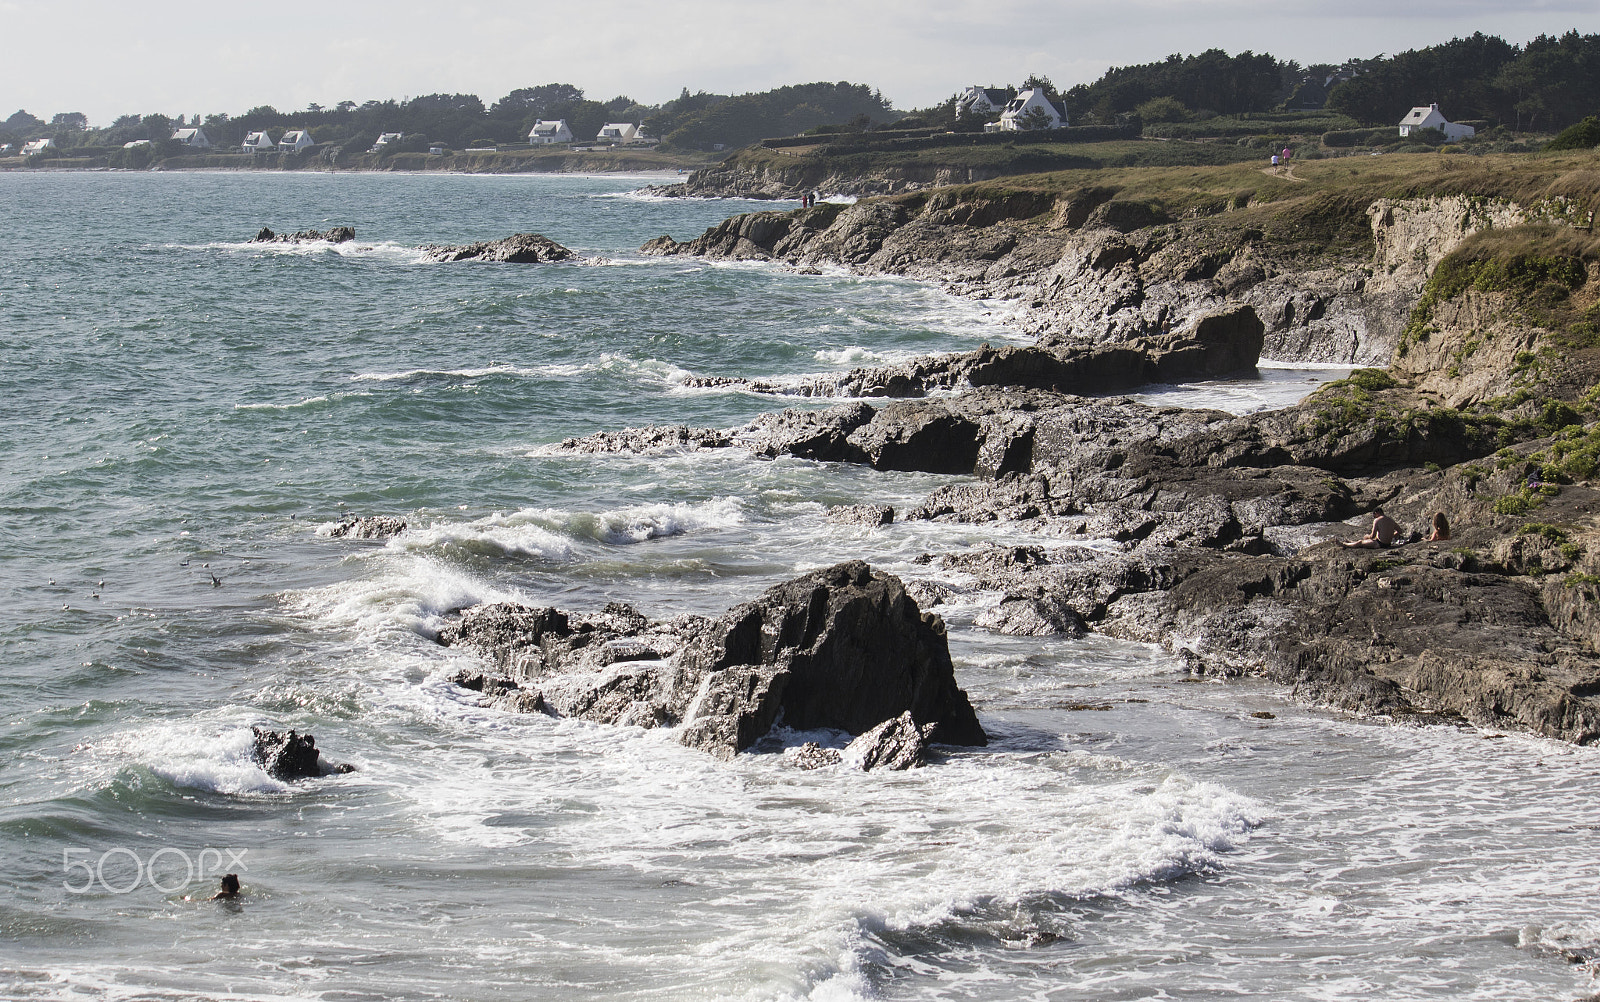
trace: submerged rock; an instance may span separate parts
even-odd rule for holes
[[[503,604],[473,608],[439,634],[441,643],[473,647],[499,670],[495,677],[458,676],[458,680],[509,705],[602,722],[678,728],[680,742],[726,758],[752,745],[781,718],[795,729],[835,729],[858,735],[906,712],[932,741],[981,746],[987,739],[965,694],[956,684],[942,619],[920,611],[897,578],[852,560],[783,583],[714,620],[694,616],[657,623],[618,603],[598,614],[582,615]]]
[[[278,234],[264,226],[250,242],[273,243],[295,243],[318,242],[341,243],[353,240],[355,236],[355,229],[347,226],[338,226],[325,231],[306,230],[288,234]]]
[[[392,537],[404,531],[408,522],[396,516],[370,516],[347,518],[329,532],[329,536],[334,538],[379,539]]]
[[[420,248],[425,262],[451,262],[467,260],[507,263],[545,263],[572,260],[578,257],[575,252],[539,234],[519,233],[507,238],[464,245],[426,245]]]
[[[286,780],[353,772],[355,768],[351,765],[329,763],[321,757],[312,734],[301,735],[293,730],[283,733],[253,725],[253,757],[269,775],[281,780]]]

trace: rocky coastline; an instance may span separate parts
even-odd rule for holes
[[[1039,544],[923,556],[929,574],[906,587],[925,609],[958,592],[999,595],[978,625],[1017,635],[1102,633],[1164,646],[1199,674],[1268,677],[1306,702],[1406,722],[1454,722],[1523,730],[1584,745],[1600,738],[1600,492],[1590,482],[1600,450],[1597,349],[1566,321],[1599,309],[1600,265],[1585,239],[1544,206],[1459,196],[1377,200],[1356,209],[1369,231],[1336,253],[1307,256],[1249,226],[1189,225],[1080,192],[1025,198],[951,191],[913,202],[884,201],[737,216],[685,243],[661,237],[646,252],[843,266],[942,281],[957,292],[1017,301],[1037,345],[929,358],[788,385],[707,377],[704,381],[762,393],[853,398],[824,410],[790,408],[730,429],[653,427],[600,433],[560,443],[564,452],[653,452],[719,448],[975,478],[935,492],[901,519],[1006,523],[1039,536]],[[1184,381],[1253,366],[1262,349],[1290,359],[1378,362],[1286,409],[1251,416],[1151,407],[1114,395],[1143,380]],[[1392,548],[1347,549],[1381,508],[1408,530]],[[1481,276],[1526,273],[1536,260],[1560,282],[1495,284]],[[1423,542],[1432,517],[1442,511],[1456,530],[1446,541]],[[897,516],[845,510],[839,516],[873,526]]]

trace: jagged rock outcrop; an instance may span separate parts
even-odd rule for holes
[[[656,623],[620,603],[588,616],[501,604],[472,608],[439,635],[442,643],[472,647],[492,666],[492,672],[464,671],[455,680],[515,708],[610,723],[677,727],[681,742],[726,758],[750,746],[778,721],[799,730],[831,728],[859,735],[905,712],[925,732],[924,740],[981,746],[987,739],[965,694],[956,684],[941,619],[920,612],[898,579],[855,560],[793,579],[711,621],[697,616]]]
[[[355,229],[347,226],[337,226],[324,231],[306,230],[288,234],[278,234],[264,226],[250,242],[255,243],[295,243],[318,242],[341,243],[355,239]]]
[[[922,765],[926,757],[931,726],[919,726],[909,711],[881,723],[859,736],[848,745],[841,755],[841,762],[865,771],[880,769],[901,771]]]
[[[1427,276],[1442,257],[1475,231],[1533,219],[1565,220],[1561,201],[1529,208],[1500,199],[1445,197],[1374,200],[1363,214],[1371,242],[1357,242],[1332,255],[1297,256],[1286,243],[1273,243],[1255,226],[1230,223],[1228,214],[1170,221],[1157,206],[1119,197],[1115,187],[1096,186],[1060,192],[1022,190],[999,195],[962,188],[844,206],[829,204],[789,212],[767,211],[732,217],[686,243],[662,236],[643,245],[644,253],[780,261],[802,266],[839,263],[865,272],[893,274],[940,282],[959,295],[1020,303],[1017,323],[1042,343],[1109,344],[1144,336],[1208,313],[1248,304],[1265,325],[1263,354],[1268,358],[1386,365],[1397,344]]]
[[[1059,344],[1050,346],[994,348],[986,344],[971,352],[921,357],[895,365],[860,368],[840,374],[781,381],[727,377],[690,377],[685,384],[696,387],[735,387],[754,392],[811,397],[921,397],[934,390],[994,386],[1049,389],[1073,394],[1110,394],[1154,383],[1182,383],[1253,372],[1261,355],[1264,327],[1250,306],[1218,310],[1193,319],[1188,330],[1133,339],[1113,345]]]
[[[338,773],[348,773],[355,770],[351,765],[330,763],[321,757],[313,736],[309,734],[300,735],[293,730],[283,733],[253,725],[253,758],[272,777],[285,781]]]
[[[335,538],[374,539],[384,539],[398,535],[407,528],[407,521],[397,516],[348,517],[327,532],[329,536]]]
[[[575,252],[539,234],[520,233],[503,239],[463,245],[424,245],[420,250],[424,261],[439,263],[469,260],[504,263],[546,263],[573,260],[579,257]]]

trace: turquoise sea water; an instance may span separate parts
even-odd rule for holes
[[[1597,753],[1516,736],[1383,727],[1294,706],[1260,683],[1191,683],[1171,659],[1137,644],[992,638],[970,624],[990,595],[946,608],[959,673],[995,743],[910,774],[797,773],[769,754],[722,764],[655,733],[491,712],[444,679],[470,657],[437,647],[432,632],[455,609],[501,598],[587,610],[620,598],[653,615],[716,613],[801,570],[856,556],[914,578],[917,555],[1017,539],[1005,529],[901,524],[876,532],[825,523],[826,504],[873,501],[907,508],[948,478],[725,455],[578,457],[547,454],[562,437],[641,423],[735,424],[784,401],[683,388],[683,374],[775,376],[816,372],[1014,337],[991,309],[906,281],[639,257],[638,244],[664,232],[684,239],[748,204],[632,198],[633,178],[250,174],[0,174],[0,312],[7,329],[0,379],[0,660],[0,990],[6,997],[407,999],[1178,998],[1567,998],[1588,986],[1589,970],[1560,954],[1595,950]],[[490,238],[538,231],[587,255],[583,265],[422,265],[416,245]],[[311,730],[328,756],[359,771],[288,787],[249,762],[249,725]],[[404,515],[412,528],[389,544],[328,539],[325,527],[345,513]],[[1248,407],[1293,395],[1298,372],[1205,389],[1191,399]],[[355,226],[354,246],[251,247],[255,230]],[[237,906],[199,903],[222,866],[240,871],[247,893]]]

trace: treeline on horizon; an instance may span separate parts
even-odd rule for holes
[[[643,105],[623,95],[601,103],[587,99],[583,90],[570,84],[554,83],[514,90],[490,105],[471,94],[431,94],[399,101],[342,102],[330,108],[314,104],[302,111],[284,112],[263,105],[236,116],[221,114],[167,117],[163,114],[123,115],[104,128],[91,128],[82,113],[57,113],[48,123],[21,110],[0,124],[0,143],[50,137],[61,147],[116,146],[140,140],[164,143],[177,128],[202,127],[213,146],[236,147],[252,132],[268,131],[276,141],[280,132],[306,128],[316,142],[368,148],[382,133],[404,133],[409,139],[391,150],[426,149],[429,142],[454,148],[526,142],[535,121],[565,119],[576,141],[592,141],[606,122],[641,122],[646,133],[677,149],[747,146],[776,133],[804,131],[820,125],[849,121],[884,122],[898,117],[887,98],[865,85],[837,82],[787,86],[760,93],[734,96],[684,90],[678,98],[659,105]]]
[[[1135,66],[1113,68],[1094,83],[1071,88],[1062,96],[1073,119],[1106,122],[1145,110],[1157,116],[1179,114],[1194,118],[1316,108],[1347,116],[1367,126],[1394,126],[1411,108],[1436,103],[1454,121],[1477,120],[1522,131],[1557,132],[1600,110],[1600,35],[1571,31],[1559,36],[1541,35],[1521,47],[1482,33],[1386,57],[1309,66],[1246,52],[1232,57],[1220,50]]]
[[[1482,33],[1391,56],[1307,66],[1248,51],[1234,55],[1218,50],[1107,70],[1100,79],[1059,93],[1074,125],[1198,121],[1220,116],[1318,109],[1373,127],[1395,125],[1411,107],[1437,102],[1449,118],[1522,131],[1558,132],[1600,111],[1600,35],[1542,35],[1521,46]],[[669,149],[741,148],[765,138],[825,129],[866,130],[879,127],[974,128],[982,125],[956,116],[956,95],[931,108],[898,113],[886,97],[865,85],[842,82],[804,84],[737,96],[688,91],[660,105],[644,105],[624,96],[595,102],[572,84],[548,84],[515,90],[488,106],[474,94],[432,94],[400,101],[343,102],[286,113],[263,105],[236,116],[124,115],[105,128],[91,128],[82,113],[59,113],[47,122],[21,110],[0,124],[0,143],[50,136],[62,147],[115,146],[141,139],[164,142],[174,128],[202,126],[214,146],[237,146],[249,132],[309,129],[317,142],[367,147],[385,132],[404,132],[410,140],[391,149],[425,148],[429,142],[458,148],[524,142],[535,120],[564,118],[579,142],[591,140],[605,122],[637,122]]]

